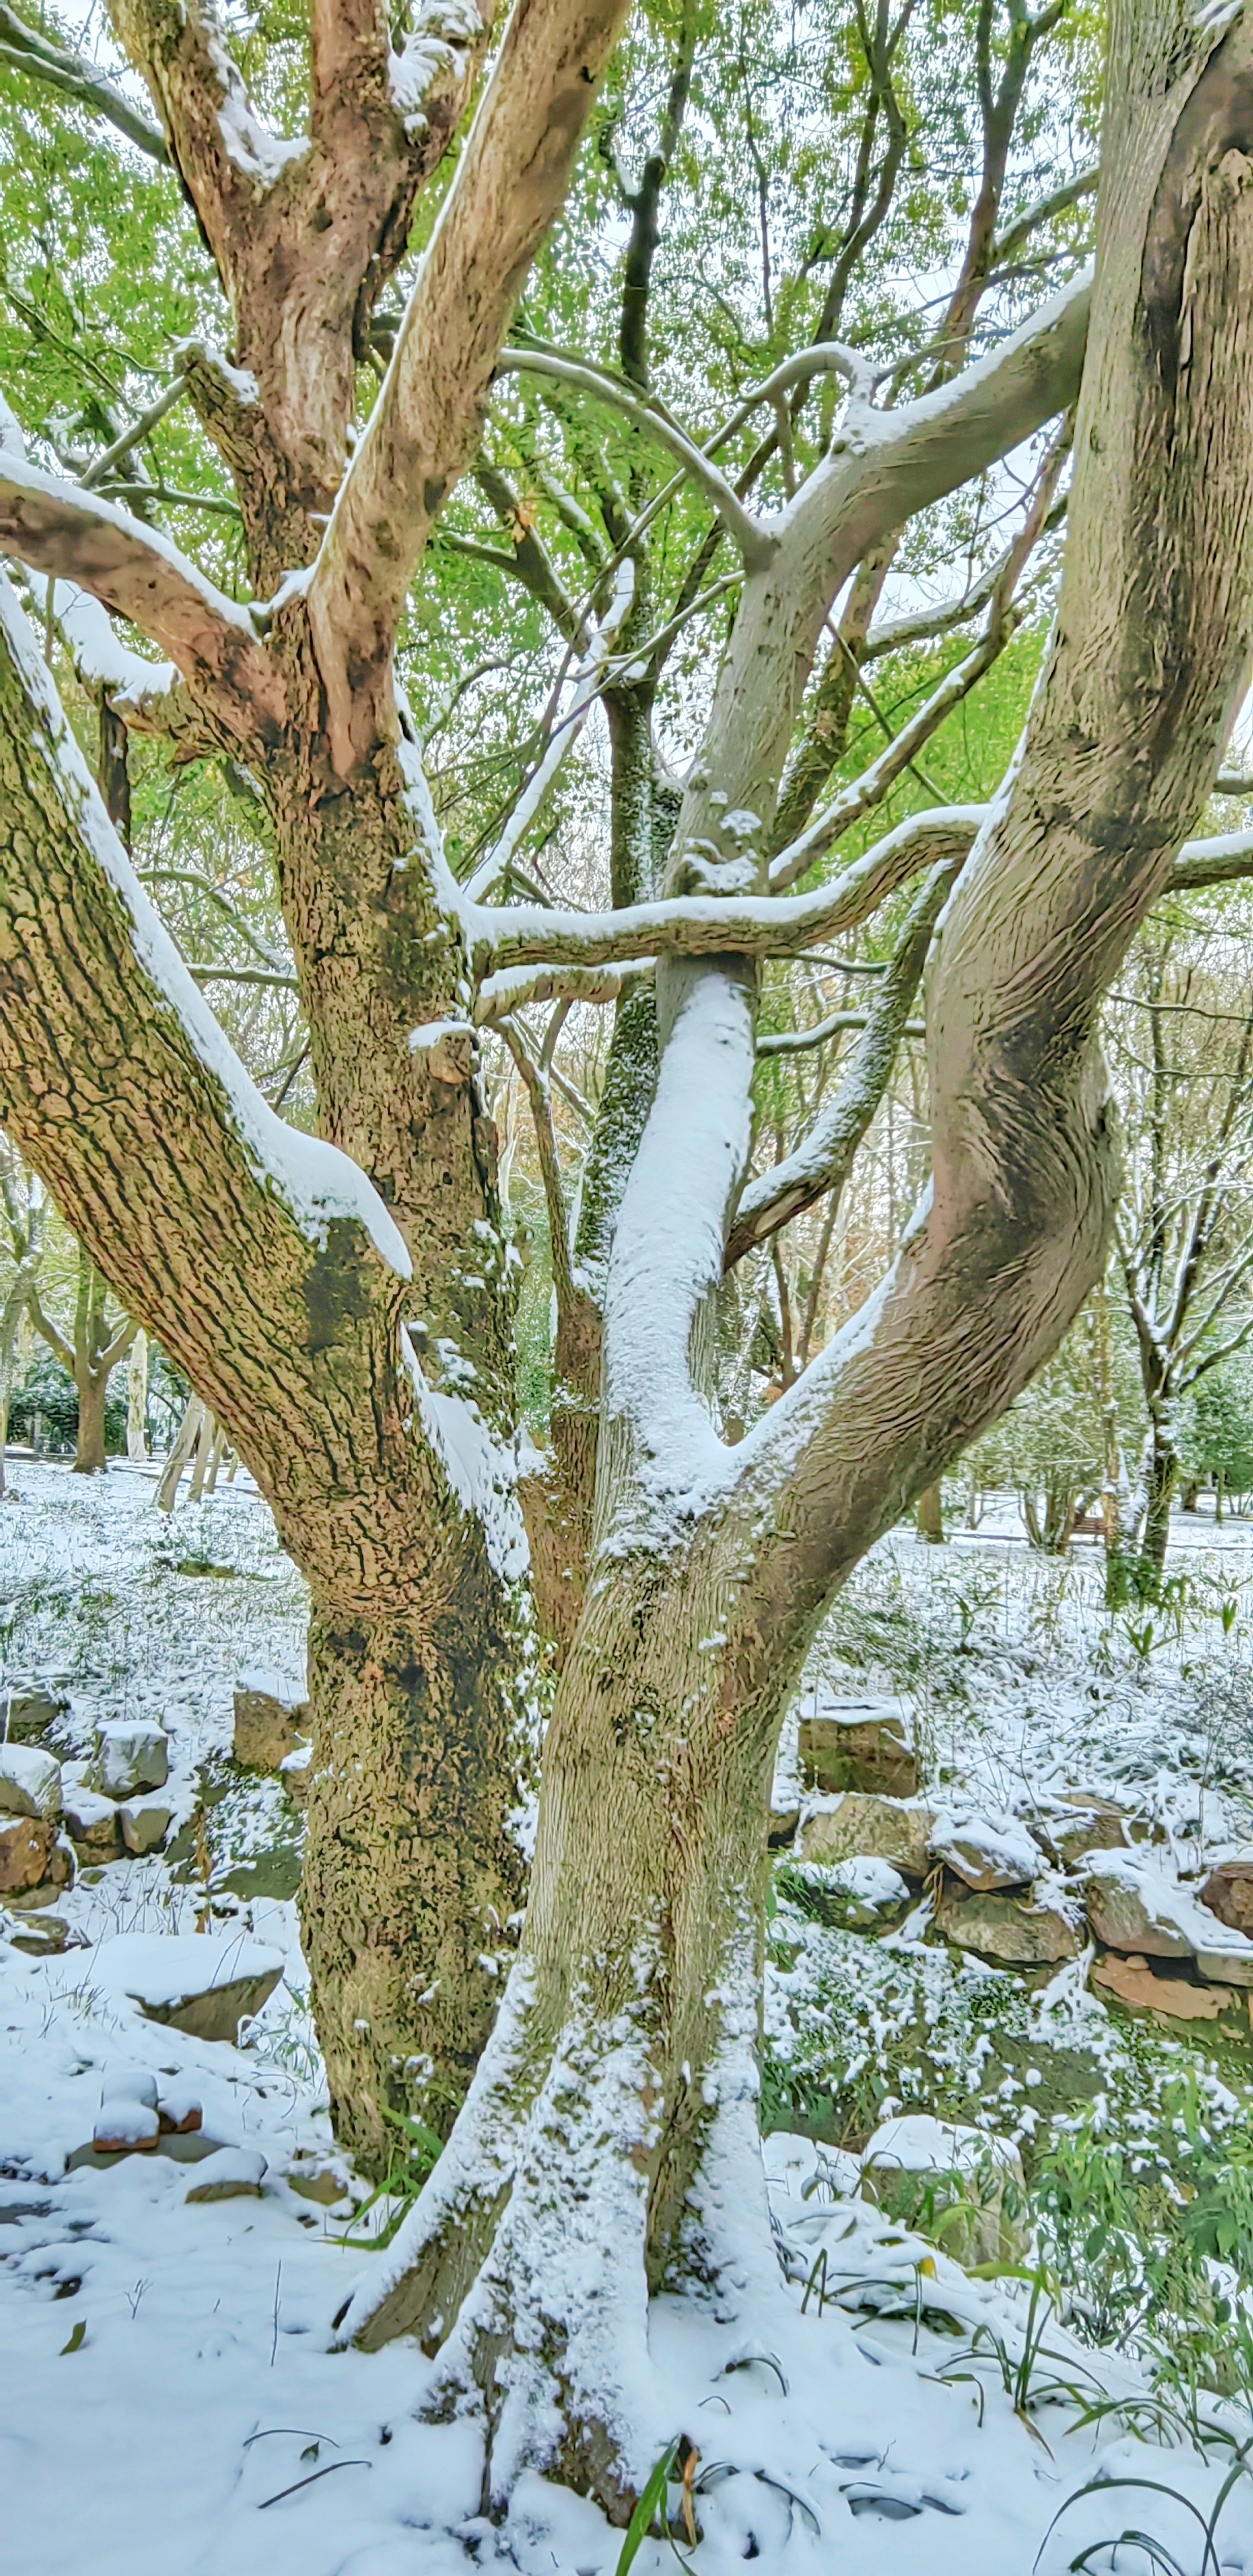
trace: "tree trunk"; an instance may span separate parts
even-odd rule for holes
[[[930,1543],[944,1543],[946,1535],[944,1524],[941,1486],[936,1482],[927,1486],[919,1496],[916,1506],[916,1518],[919,1535]]]
[[[148,1456],[147,1437],[147,1400],[149,1355],[147,1334],[139,1329],[132,1345],[128,1374],[127,1455],[132,1463],[143,1463]]]
[[[443,2356],[433,2408],[447,2414],[471,2400],[487,2418],[490,2499],[502,2500],[527,2461],[594,2493],[622,2524],[671,2430],[640,2416],[649,2294],[698,2282],[716,2322],[750,2316],[760,2339],[778,2298],[757,2135],[757,2044],[769,1777],[791,1674],[781,1674],[746,1728],[727,1734],[737,1677],[716,1643],[725,1641],[734,1589],[707,1545],[681,1569],[641,1566],[594,1590],[562,1678],[546,1749],[541,1815],[523,1949],[458,2130],[392,2253],[340,2324],[369,2350],[406,2331]]]
[[[446,1556],[425,1585],[398,1571],[354,1607],[315,1603],[309,1641],[309,1681],[315,1724],[306,1852],[299,1896],[336,2136],[374,2172],[403,2141],[388,2115],[412,2114],[446,2136],[480,2054],[515,1949],[525,1877],[518,1784],[529,1760],[528,1732],[535,1724],[536,1685],[522,1636],[504,1631],[491,1572],[449,1532]],[[394,1534],[377,1532],[378,1558]]]
[[[1137,1569],[1138,1587],[1143,1598],[1155,1599],[1160,1591],[1168,1544],[1170,1512],[1178,1465],[1177,1453],[1167,1430],[1160,1421],[1153,1424],[1146,1482],[1146,1504]]]
[[[205,1409],[200,1398],[193,1393],[189,1398],[183,1417],[163,1470],[156,1497],[157,1506],[168,1513],[174,1510],[180,1481],[196,1445]]]
[[[106,1469],[105,1416],[108,1388],[108,1376],[83,1371],[77,1378],[78,1394],[78,1419],[74,1472],[82,1474],[104,1473]]]

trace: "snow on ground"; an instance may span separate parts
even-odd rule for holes
[[[490,2565],[546,2576],[615,2576],[624,2540],[590,2507],[530,2478],[499,2530],[481,2517],[481,2461],[471,2428],[418,2422],[428,2368],[409,2346],[370,2357],[331,2351],[331,2320],[371,2255],[341,2241],[363,2196],[332,2148],[291,1899],[250,1890],[249,1861],[274,1833],[279,1791],[262,1782],[197,1809],[196,1780],[224,1781],[234,1681],[256,1665],[300,1679],[304,1603],[260,1502],[240,1486],[168,1521],[152,1509],[152,1480],[117,1466],[103,1482],[18,1463],[0,1519],[0,1622],[8,1674],[62,1674],[72,1702],[65,1750],[82,1749],[101,1718],[158,1714],[171,1728],[181,1811],[200,1820],[168,1856],[113,1863],[57,1901],[73,1947],[34,1959],[0,1936],[0,2524],[13,2565],[59,2576],[439,2576]],[[699,2576],[721,2576],[755,2556],[765,2568],[863,2576],[1029,2576],[1084,2564],[1133,2576],[1253,2576],[1253,2486],[1236,2477],[1209,2545],[1203,2532],[1249,2422],[1238,2406],[1207,2410],[1208,2459],[1147,2402],[1134,2364],[1081,2346],[1014,2280],[976,2280],[858,2197],[854,2159],[777,2135],[767,2149],[784,2275],[768,2313],[730,2328],[659,2302],[652,2337],[659,2410],[702,2454],[692,2482]],[[977,1602],[956,1548],[943,1565],[946,1675],[975,1619],[1005,1638],[977,1660],[993,1712],[941,1702],[954,1780],[1012,1810],[1035,1762],[1122,1780],[1130,1744],[1138,1788],[1185,1845],[1197,1784],[1168,1756],[1187,1742],[1185,1656],[1116,1645],[1106,1698],[1082,1700],[1079,1611],[1056,1583],[1012,1617],[993,1596],[997,1541],[982,1546]],[[286,1976],[238,2047],[193,2039],[144,2017],[106,1971],[109,1938],[200,1929],[281,1950]],[[836,1663],[868,1647],[896,1690],[935,1561],[901,1539],[881,1551],[834,1641]],[[102,2099],[149,2076],[163,2097],[200,2100],[203,2131],[106,2165],[84,2156]],[[237,2151],[215,2174],[263,2175],[258,2193],[194,2201],[201,2144]],[[1207,1837],[1239,1830],[1240,1766],[1211,1785]],[[671,2544],[646,2539],[633,2564],[642,2576],[672,2564]],[[1023,2010],[1064,2013],[1067,1970]],[[1043,1602],[1053,1626],[1035,1650],[1021,1643]],[[1135,2529],[1153,2532],[1159,2555],[1124,2540]],[[296,2189],[319,2177],[334,2206]],[[863,1942],[863,1962],[901,1955]]]

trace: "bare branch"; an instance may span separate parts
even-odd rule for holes
[[[1000,269],[1013,260],[1035,231],[1052,221],[1088,196],[1096,193],[1101,171],[1098,164],[1089,167],[1029,205],[993,244],[989,259],[989,270]]]
[[[644,958],[618,967],[584,968],[568,965],[557,970],[516,968],[488,977],[479,988],[474,1010],[474,1024],[479,1027],[498,1026],[528,1005],[563,999],[594,1005],[612,1004],[653,972],[655,960]]]
[[[611,406],[670,452],[711,501],[727,533],[750,569],[763,569],[773,557],[774,543],[764,526],[745,506],[712,461],[707,450],[697,445],[659,405],[630,391],[607,372],[548,352],[507,347],[501,350],[496,373],[527,372],[555,381]]]

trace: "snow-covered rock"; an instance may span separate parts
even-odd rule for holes
[[[60,1764],[52,1755],[32,1744],[0,1743],[0,1813],[59,1819],[62,1809],[62,1781]]]
[[[0,1715],[0,1734],[8,1743],[28,1743],[37,1741],[68,1707],[68,1701],[54,1683],[17,1683],[10,1689]]]
[[[909,1878],[923,1879],[930,1869],[929,1842],[936,1821],[933,1807],[921,1800],[906,1801],[852,1791],[837,1800],[820,1802],[805,1816],[799,1838],[804,1860],[833,1863],[860,1857],[882,1858]]]
[[[1148,2010],[1171,2021],[1214,2022],[1229,2005],[1243,2001],[1234,1988],[1213,1983],[1199,1984],[1184,1974],[1168,1972],[1150,1965],[1146,1957],[1111,1953],[1094,1964],[1091,1974],[1093,1987],[1136,2009]]]
[[[208,2203],[245,2196],[259,2197],[263,2178],[267,2170],[267,2159],[257,2150],[223,2147],[207,2157],[196,2168],[196,2179],[185,2194],[186,2203]]]
[[[1041,1856],[1039,1847],[1024,1825],[1010,1813],[993,1814],[969,1808],[958,1809],[940,1809],[928,1846],[931,1858],[942,1862],[977,1893],[1029,1886],[1039,1874]]]
[[[163,1787],[169,1775],[168,1739],[163,1728],[148,1721],[118,1720],[102,1725],[97,1731],[98,1784],[103,1793],[115,1799],[124,1799],[136,1793]]]
[[[824,1792],[857,1791],[907,1798],[917,1793],[920,1783],[908,1704],[896,1698],[839,1698],[824,1690],[815,1693],[799,1718],[798,1757],[802,1775],[809,1784]]]
[[[113,1858],[122,1848],[122,1833],[119,1809],[115,1802],[84,1786],[70,1786],[65,1793],[64,1818],[65,1829],[85,1859],[98,1860]]]
[[[98,1944],[92,1962],[92,1976],[105,1990],[129,1996],[148,2017],[202,2039],[235,2041],[241,2019],[257,2014],[278,1983],[284,1971],[284,1954],[247,1939],[206,1935],[129,1934]]]
[[[1071,1800],[1039,1801],[1035,1819],[1038,1836],[1056,1865],[1071,1869],[1091,1851],[1127,1848],[1130,1840],[1127,1812],[1113,1800],[1077,1792]]]
[[[157,1794],[127,1799],[117,1810],[126,1850],[138,1857],[159,1849],[163,1846],[173,1821],[174,1810],[168,1799]]]
[[[1148,1958],[1194,1959],[1203,1976],[1218,1982],[1253,1987],[1253,1941],[1220,1920],[1151,1857],[1136,1852],[1095,1854],[1088,1863],[1084,1893],[1089,1924],[1098,1939],[1111,1949]]]
[[[103,2091],[100,2111],[93,2132],[92,2147],[99,2153],[151,2152],[156,2148],[160,2131],[156,2079],[146,2070],[119,2070],[112,2072]]]
[[[1199,1891],[1199,1900],[1223,1925],[1247,1935],[1253,1935],[1253,1854],[1240,1853],[1220,1862],[1211,1872],[1205,1884]]]

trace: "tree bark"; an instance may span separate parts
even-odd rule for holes
[[[944,1525],[941,1486],[936,1480],[926,1487],[919,1496],[916,1506],[917,1525],[920,1536],[929,1543],[942,1544],[946,1535]]]
[[[104,1473],[107,1465],[105,1419],[108,1384],[107,1376],[85,1372],[77,1378],[78,1416],[74,1472],[81,1474]]]

